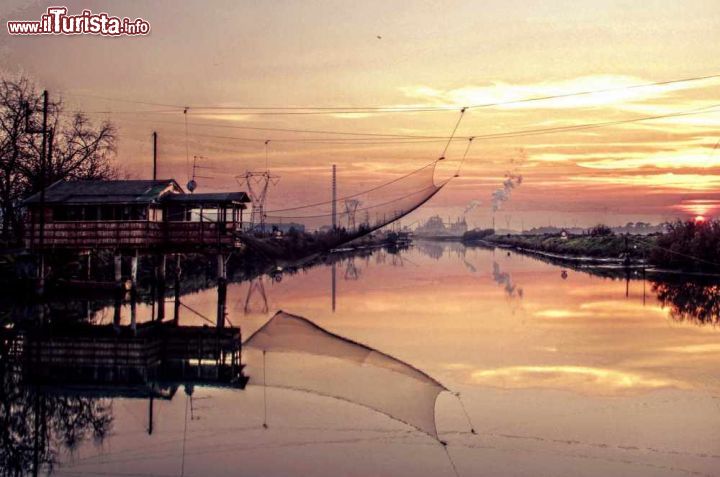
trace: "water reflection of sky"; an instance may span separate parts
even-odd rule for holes
[[[335,333],[369,345],[420,368],[450,388],[460,391],[480,436],[458,433],[466,427],[456,403],[444,397],[437,402],[438,430],[447,439],[460,475],[679,475],[691,472],[712,476],[720,466],[720,385],[717,368],[720,349],[716,327],[672,319],[669,308],[660,304],[648,283],[601,278],[570,270],[563,276],[561,268],[507,252],[463,248],[456,244],[432,244],[397,255],[385,254],[336,264],[336,309],[332,312],[332,266],[317,267],[276,281],[267,278],[228,286],[229,319],[249,336],[279,309],[302,316]],[[439,448],[396,422],[341,401],[274,389],[270,397],[271,429],[262,430],[262,391],[253,375],[246,391],[224,391],[205,388],[195,391],[198,419],[189,421],[184,475],[453,475]],[[182,395],[159,405],[157,434],[149,438],[142,430],[146,403],[116,399],[114,434],[102,448],[79,451],[81,462],[65,471],[153,472],[178,476],[187,405]],[[185,304],[207,316],[214,316],[216,306],[214,289],[182,297]],[[202,320],[183,309],[182,322],[201,324]],[[139,316],[149,316],[147,307],[140,306]],[[155,454],[143,446],[158,446]],[[258,359],[249,352],[244,359]]]

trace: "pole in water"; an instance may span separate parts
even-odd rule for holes
[[[263,350],[263,409],[264,413],[263,426],[264,429],[268,429],[267,418],[267,400],[266,387],[267,389],[266,380],[266,350]]]
[[[333,262],[331,269],[331,284],[332,306],[332,312],[334,313],[336,309],[336,263]]]
[[[332,226],[333,232],[337,227],[337,207],[336,203],[337,199],[337,193],[336,170],[336,166],[337,165],[333,164],[332,169]]]

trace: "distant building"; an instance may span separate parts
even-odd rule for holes
[[[461,237],[468,229],[466,221],[464,217],[456,219],[456,221],[452,223],[446,224],[440,216],[432,216],[425,223],[417,227],[414,231],[414,236],[422,238],[452,238]]]

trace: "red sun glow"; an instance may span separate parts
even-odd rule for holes
[[[694,217],[695,224],[696,223],[700,223],[705,222],[706,218],[702,215],[698,215]]]

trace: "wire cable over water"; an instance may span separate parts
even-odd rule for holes
[[[467,109],[462,107],[439,157],[418,169],[362,191],[343,195],[338,199],[331,199],[298,206],[270,210],[265,213],[265,222],[269,228],[283,226],[307,231],[312,230],[325,230],[332,231],[332,225],[343,232],[342,241],[348,241],[383,227],[399,219],[413,211],[426,202],[452,179],[451,177],[439,183],[434,179],[437,163],[444,161]]]

